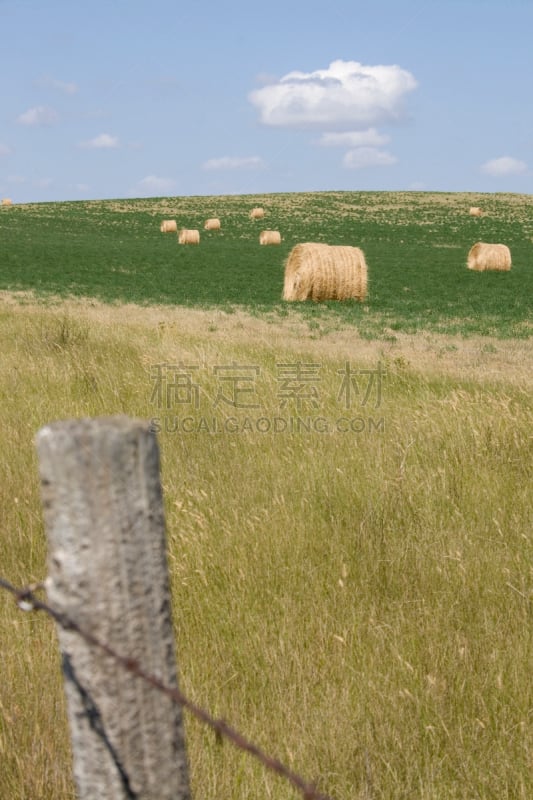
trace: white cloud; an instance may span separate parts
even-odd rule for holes
[[[222,170],[245,169],[259,169],[265,166],[264,162],[259,156],[245,157],[231,157],[227,156],[208,160],[201,166],[205,170]]]
[[[66,94],[75,94],[78,90],[78,86],[73,82],[66,82],[55,79],[49,76],[45,76],[38,81],[38,85],[42,86],[42,87],[54,89],[62,92]]]
[[[335,133],[329,132],[323,134],[318,143],[324,146],[339,146],[351,148],[362,147],[378,147],[384,145],[389,141],[389,137],[380,133],[373,127],[363,131],[358,131]]]
[[[106,133],[103,133],[90,140],[82,142],[78,146],[89,149],[104,149],[117,148],[119,145],[119,141],[118,137],[110,135]]]
[[[275,126],[345,130],[363,129],[376,124],[397,120],[402,115],[402,102],[405,94],[415,89],[418,84],[412,74],[396,65],[366,66],[354,61],[335,60],[327,68],[309,73],[294,71],[284,76],[277,82],[252,91],[249,95],[249,101],[259,109],[261,121],[265,124]]]
[[[168,178],[160,177],[153,175],[148,175],[139,182],[139,186],[142,191],[151,192],[168,192],[175,187],[175,180]]]
[[[343,161],[344,167],[352,169],[358,169],[377,166],[389,166],[396,163],[397,159],[389,152],[372,147],[361,147],[348,151],[345,155]]]
[[[31,126],[44,126],[53,124],[57,121],[58,117],[57,113],[52,108],[43,106],[37,106],[27,110],[17,118],[17,122],[24,125]]]
[[[496,177],[501,177],[511,175],[517,175],[526,172],[528,168],[525,162],[509,156],[505,156],[493,159],[486,162],[481,166],[481,171],[489,175]]]
[[[33,181],[33,184],[36,188],[43,189],[49,188],[54,183],[53,179],[49,178],[44,178]]]
[[[11,150],[8,146],[0,142],[0,157],[10,155],[12,151]]]
[[[54,81],[53,83],[53,87],[67,94],[74,94],[78,92],[78,86],[74,82],[70,82]]]
[[[273,74],[265,72],[261,72],[256,75],[256,83],[263,85],[269,85],[277,82],[277,76]]]

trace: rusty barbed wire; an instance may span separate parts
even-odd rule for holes
[[[144,681],[184,708],[197,719],[212,728],[217,736],[228,740],[239,749],[252,755],[267,769],[285,779],[302,794],[303,800],[334,800],[329,796],[318,792],[314,785],[292,770],[276,758],[270,756],[236,730],[223,719],[212,717],[209,713],[189,699],[178,689],[167,686],[156,676],[143,670],[135,659],[119,654],[113,648],[82,628],[78,623],[63,612],[59,611],[37,597],[34,592],[45,587],[43,584],[34,584],[20,589],[0,577],[0,587],[12,594],[19,608],[25,611],[43,611],[65,630],[75,632],[89,644],[97,648],[115,661],[127,671]]]

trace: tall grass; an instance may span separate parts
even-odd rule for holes
[[[158,419],[173,604],[181,686],[185,693],[338,799],[399,798],[527,800],[533,795],[532,660],[533,541],[532,536],[533,402],[521,385],[425,374],[400,359],[379,359],[385,373],[380,398],[371,393],[365,405],[362,380],[348,410],[338,395],[344,362],[335,353],[313,350],[313,341],[284,351],[265,338],[236,339],[203,335],[180,325],[159,325],[140,308],[133,320],[119,310],[75,315],[62,308],[1,308],[0,423],[4,455],[0,463],[0,502],[4,511],[0,542],[1,574],[18,585],[45,578],[45,549],[33,439],[38,428],[53,419],[119,413]],[[0,682],[0,796],[16,800],[70,800],[74,795],[57,647],[53,627],[45,617],[19,611],[8,597],[0,595],[2,678]],[[296,798],[295,792],[195,721],[185,719],[194,797],[210,799]],[[244,420],[297,416],[294,396],[283,409],[279,363],[320,364],[314,385],[316,406],[304,401],[298,415],[335,421],[341,416],[367,420],[361,431],[258,432]],[[198,406],[152,403],[155,364],[198,366],[192,375],[200,390]],[[257,366],[253,392],[240,398],[259,402],[260,408],[236,408],[217,400],[221,374],[215,366]],[[223,432],[171,432],[177,416],[219,420]],[[354,370],[370,367],[354,358],[349,361]]]

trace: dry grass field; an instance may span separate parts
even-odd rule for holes
[[[325,195],[211,199],[187,198],[10,208],[0,212],[0,434],[4,450],[0,463],[0,575],[18,586],[45,579],[47,558],[34,439],[39,428],[52,420],[125,414],[151,420],[160,444],[174,622],[181,688],[187,695],[337,800],[529,800],[533,795],[533,533],[533,344],[531,336],[532,212],[527,198],[511,196],[329,193]],[[7,593],[0,591],[0,797],[12,800],[75,800],[57,639],[53,624],[42,614],[20,611]],[[369,267],[369,296],[366,304],[283,304],[283,254],[313,231],[319,240],[363,246]],[[193,798],[297,800],[296,791],[190,717],[185,718]],[[508,274],[474,274],[465,267],[468,247],[488,237],[510,243],[514,265]],[[160,221],[171,218],[203,232],[199,247],[178,247],[175,235],[160,234]],[[280,247],[259,247],[257,225],[281,229]],[[176,375],[190,378],[190,396],[164,395]],[[222,219],[221,231],[203,231],[204,219],[216,216]],[[266,220],[254,223],[247,215],[252,206],[265,207]],[[470,206],[484,209],[482,218],[469,217]]]
[[[79,300],[36,303],[29,295],[1,297],[0,329],[4,345],[1,369],[1,426],[5,452],[0,479],[4,520],[0,551],[3,575],[19,586],[46,577],[46,558],[33,439],[40,426],[54,419],[124,413],[158,420],[181,689],[216,716],[221,716],[335,798],[527,798],[532,794],[531,661],[532,537],[532,348],[528,342],[456,338],[433,334],[403,335],[390,342],[362,340],[353,327],[316,334],[296,312],[284,318],[167,307],[116,306]],[[1,797],[72,800],[74,793],[55,632],[46,617],[19,611],[9,597],[0,595],[3,677],[0,689]],[[298,413],[332,420],[332,428],[263,433],[244,424],[257,411],[211,409],[216,392],[214,366],[253,364],[261,370],[256,388],[263,418],[296,416],[297,410],[281,409],[277,363],[320,365],[319,408]],[[290,788],[191,719],[186,719],[193,796],[297,798]],[[153,405],[153,367],[180,362],[198,365],[201,400],[192,417],[219,418],[221,432],[176,432],[176,420],[184,410]],[[348,361],[357,370],[384,368],[382,396],[357,397],[349,413],[339,406],[339,372]],[[365,421],[357,432],[334,429],[339,415]]]

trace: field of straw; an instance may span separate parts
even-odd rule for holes
[[[511,269],[512,261],[510,250],[506,245],[489,243],[478,242],[473,246],[469,252],[467,262],[468,268],[477,271],[508,271]]]
[[[200,244],[200,235],[198,230],[186,229],[181,229],[178,236],[178,244]]]
[[[36,431],[52,420],[125,414],[150,420],[159,441],[178,670],[182,692],[336,800],[392,800],[413,797],[431,800],[529,800],[533,795],[532,601],[533,357],[531,302],[533,211],[524,197],[333,194],[312,196],[211,199],[185,198],[13,208],[0,210],[0,430],[5,456],[0,461],[0,576],[21,587],[47,578],[47,553],[35,445]],[[75,792],[55,625],[41,613],[22,610],[0,590],[1,665],[0,698],[0,797],[12,800],[74,800]],[[302,795],[186,714],[186,734],[193,798],[243,800],[258,797],[294,800]],[[284,263],[295,244],[311,241],[321,214],[324,243],[361,247],[368,266],[367,301],[284,303]],[[468,251],[478,241],[507,242],[514,257],[511,271],[475,273],[465,267]],[[160,220],[176,218],[198,230],[216,206],[222,230],[203,236],[198,248],[178,248],[175,236],[160,236]],[[284,235],[280,247],[260,247],[249,208],[261,206]],[[37,242],[26,230],[31,219],[38,228]],[[473,205],[484,208],[483,218],[469,217]]]
[[[319,243],[303,243],[295,246],[289,255],[285,267],[283,299],[287,301],[323,300],[336,300],[341,301],[350,299],[364,301],[367,294],[368,270],[364,254],[360,248],[345,246],[336,246]]]
[[[277,245],[281,244],[281,235],[279,231],[266,230],[261,232],[259,239],[259,243],[262,245]]]

